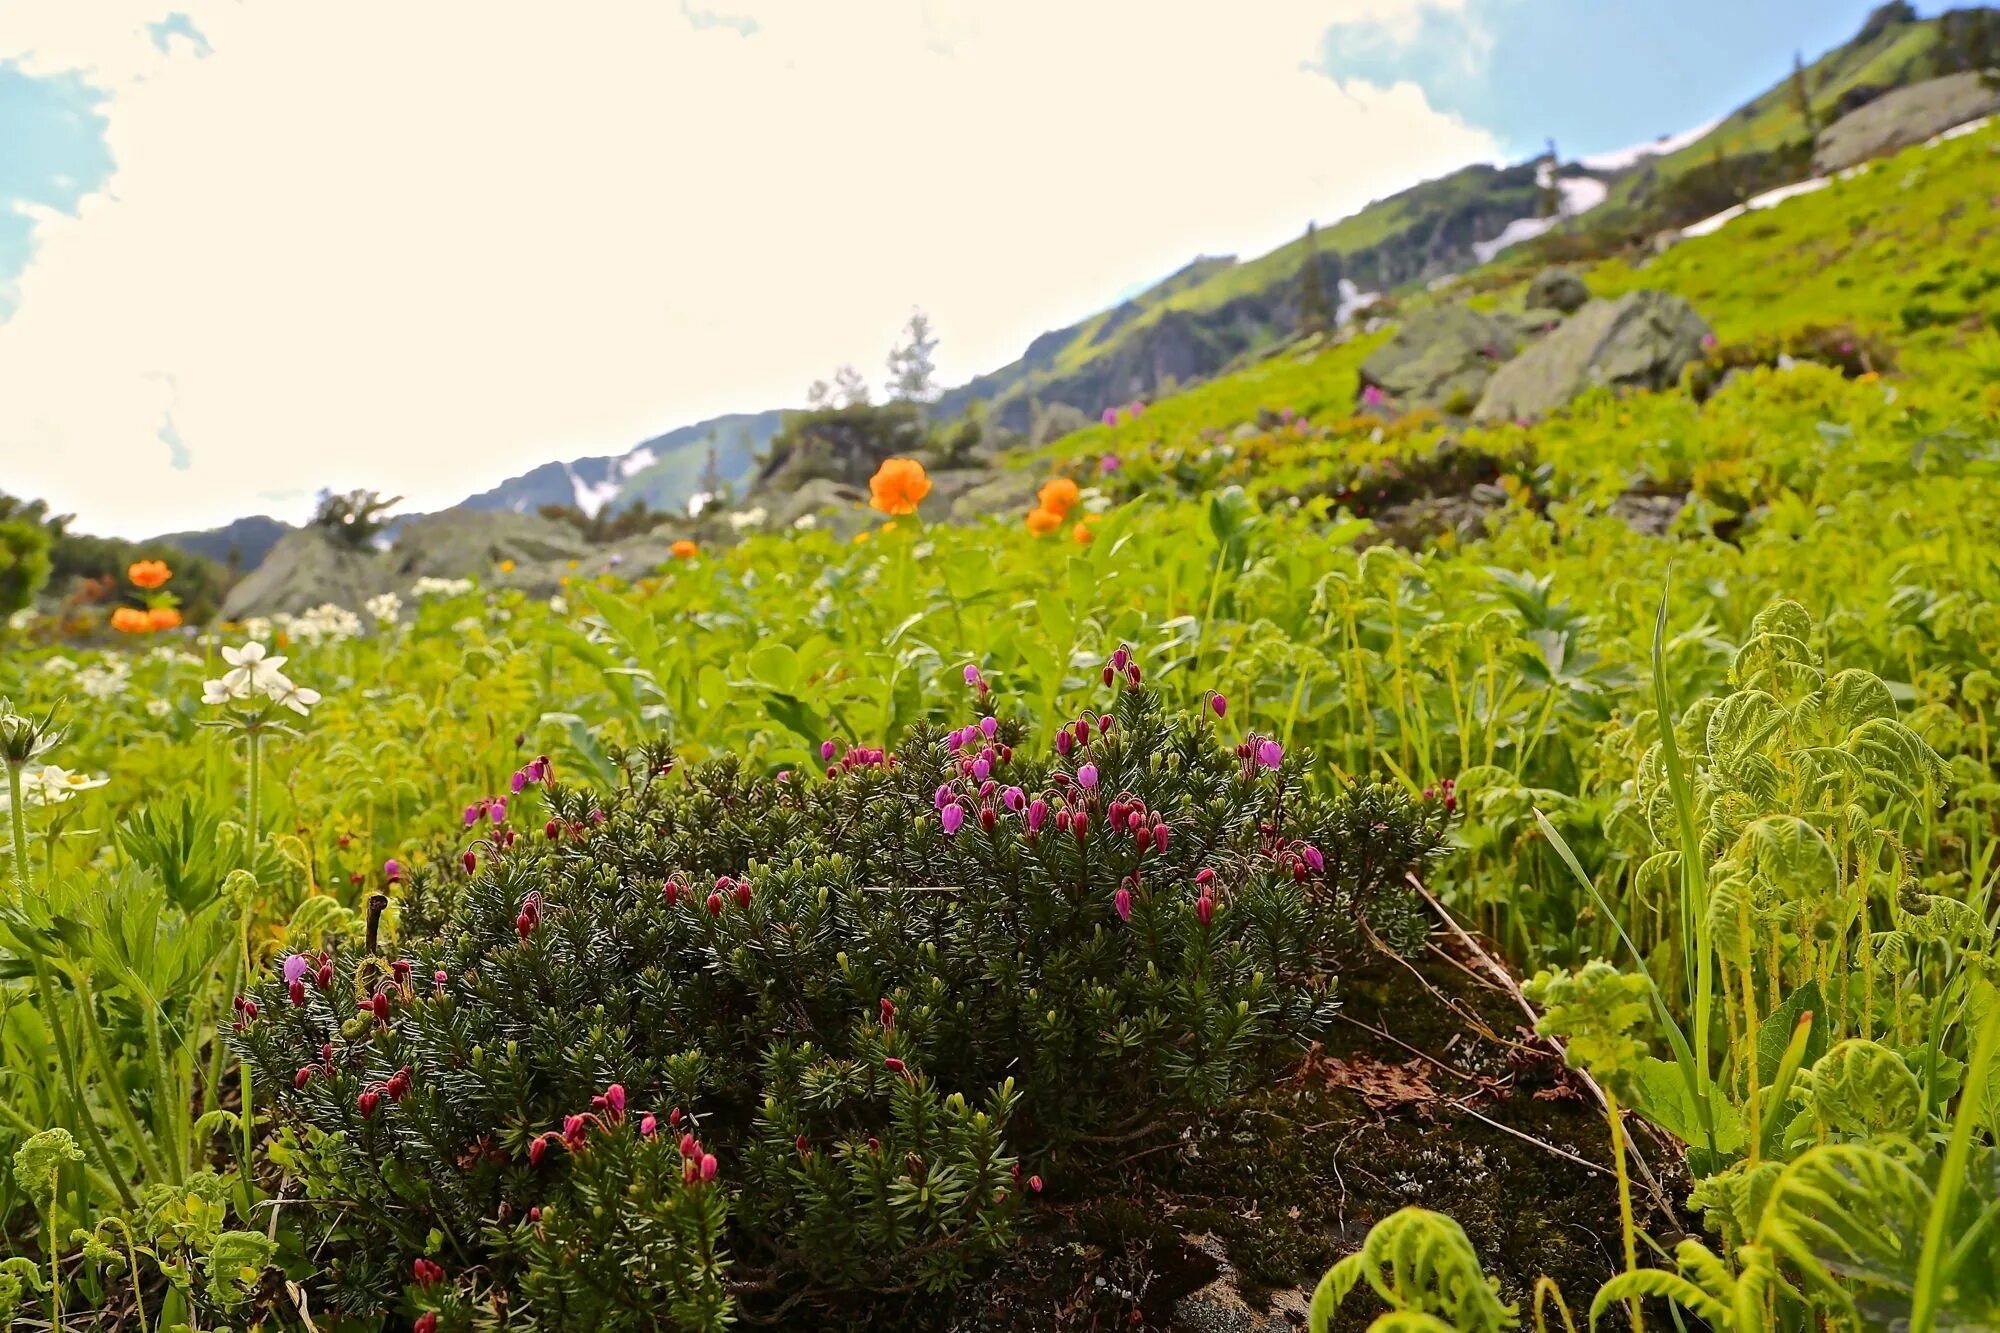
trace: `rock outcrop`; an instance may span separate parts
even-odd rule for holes
[[[1461,413],[1472,408],[1497,368],[1516,354],[1520,343],[1516,329],[1507,321],[1458,303],[1419,310],[1404,320],[1387,342],[1366,359],[1361,368],[1361,382],[1379,388],[1399,410],[1426,407]]]
[[[1525,298],[1527,307],[1557,310],[1564,314],[1574,313],[1590,299],[1590,293],[1582,278],[1567,268],[1553,266],[1541,270],[1530,282]]]
[[[1957,125],[2000,112],[2000,90],[1988,85],[1980,73],[1968,71],[1943,76],[1890,91],[1833,122],[1819,134],[1812,165],[1819,174],[1830,174],[1926,140]]]
[[[1473,415],[1476,422],[1533,418],[1562,407],[1591,387],[1608,386],[1659,390],[1675,385],[1684,367],[1702,357],[1709,327],[1683,298],[1664,292],[1640,289],[1615,300],[1592,300],[1553,332],[1493,374]]]
[[[299,614],[329,602],[357,611],[369,598],[390,589],[395,574],[377,550],[348,544],[323,528],[309,525],[282,538],[254,571],[231,588],[218,613],[223,620],[240,620],[253,615]]]

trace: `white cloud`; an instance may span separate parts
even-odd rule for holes
[[[1203,251],[1257,252],[1407,183],[1495,153],[1492,137],[1432,110],[1416,86],[1341,85],[1312,70],[1328,9],[1310,0],[1199,4],[1172,0],[904,0],[870,5],[791,0],[727,5],[756,25],[698,21],[658,0],[620,0],[532,9],[467,0],[303,6],[271,0],[11,0],[0,52],[39,70],[86,68],[105,89],[116,175],[72,217],[45,216],[15,315],[0,328],[0,474],[9,490],[45,495],[92,530],[132,534],[220,521],[258,509],[297,517],[315,487],[371,485],[433,508],[549,459],[623,450],[648,434],[714,413],[784,404],[843,359],[872,374],[912,305],[931,311],[952,380],[1011,360],[1030,338]],[[184,9],[213,50],[153,42],[145,26]],[[180,469],[160,433],[168,414],[192,461]],[[1389,0],[1344,0],[1361,17],[1394,18]]]

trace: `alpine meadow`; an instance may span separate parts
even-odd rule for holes
[[[1623,154],[1464,167],[1247,260],[1204,258],[957,388],[940,385],[931,319],[913,315],[878,387],[844,366],[797,408],[714,417],[614,455],[551,463],[430,514],[368,489],[324,494],[303,524],[260,518],[140,540],[84,533],[62,497],[0,493],[0,1312],[24,1330],[1136,1330],[1148,1331],[2000,1330],[2000,125],[2000,11],[1890,6],[1711,127]]]

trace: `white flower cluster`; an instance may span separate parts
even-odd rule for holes
[[[362,633],[363,624],[358,614],[332,603],[325,603],[298,616],[277,616],[272,619],[277,627],[292,638],[302,643],[317,644],[357,637]]]
[[[393,592],[385,592],[367,600],[364,605],[364,609],[381,627],[396,624],[402,608],[402,600]]]
[[[53,764],[22,770],[22,792],[24,804],[28,806],[53,806],[67,801],[80,792],[105,785],[109,778],[102,776],[93,778],[81,773],[70,772]],[[5,784],[0,784],[0,811],[9,808],[10,798]]]
[[[457,596],[473,591],[473,581],[468,578],[446,578],[426,576],[417,579],[411,587],[410,592],[413,597],[420,599],[436,596],[447,597]]]
[[[732,530],[740,532],[746,529],[761,526],[769,517],[768,512],[764,507],[758,506],[747,510],[730,512],[725,518]]]
[[[60,654],[54,654],[42,662],[40,670],[51,675],[64,675],[76,672],[79,668],[75,660]]]
[[[9,617],[7,623],[9,629],[16,631],[26,631],[36,618],[37,612],[31,607],[18,610]]]
[[[78,670],[74,677],[76,687],[88,697],[100,700],[110,699],[125,693],[129,684],[130,666],[128,661],[121,657],[87,665]]]
[[[322,697],[318,691],[295,684],[279,670],[288,659],[284,656],[268,656],[262,643],[251,641],[238,648],[224,648],[221,655],[232,668],[220,678],[204,682],[203,704],[221,705],[263,696],[304,716]]]

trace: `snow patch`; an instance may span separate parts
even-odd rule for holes
[[[1663,136],[1656,140],[1586,157],[1579,159],[1579,165],[1594,171],[1620,171],[1632,167],[1645,158],[1670,154],[1703,138],[1722,122],[1719,118],[1679,133]]]
[[[622,478],[629,478],[652,466],[657,459],[655,451],[650,447],[642,445],[637,447],[617,461],[615,465],[618,476]]]
[[[1768,208],[1792,198],[1815,192],[1832,184],[1832,177],[1819,177],[1776,188],[1754,197],[1742,204],[1723,211],[1681,229],[1681,236],[1691,238],[1709,235],[1744,214]]]
[[[1579,215],[1601,204],[1608,195],[1608,187],[1603,181],[1587,176],[1559,177],[1551,163],[1543,162],[1537,170],[1537,184],[1546,190],[1553,184],[1558,194],[1558,211],[1554,216],[1520,218],[1510,221],[1496,237],[1484,242],[1475,241],[1471,247],[1479,263],[1489,262],[1502,250],[1542,235],[1562,221]]]
[[[586,517],[594,517],[619,493],[622,479],[614,475],[594,485],[583,480],[571,464],[566,463],[562,466],[570,482],[575,505]]]
[[[1993,118],[1987,115],[1955,126],[1941,132],[1925,142],[1924,146],[1928,148],[1935,147],[1945,142],[1974,133],[1986,127]]]
[[[1337,303],[1334,319],[1335,327],[1347,323],[1359,312],[1380,299],[1380,293],[1361,291],[1353,280],[1342,277],[1337,284]]]

